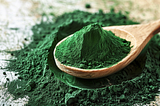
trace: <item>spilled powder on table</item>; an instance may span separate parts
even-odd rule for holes
[[[137,77],[131,80],[124,81],[120,84],[114,85],[108,87],[93,89],[85,89],[75,88],[70,86],[62,81],[56,77],[56,74],[52,73],[55,71],[48,69],[52,66],[54,70],[58,70],[54,62],[50,63],[50,61],[54,58],[50,58],[54,48],[57,43],[65,37],[79,30],[83,27],[96,22],[102,26],[119,25],[137,24],[137,22],[134,22],[120,12],[116,14],[113,9],[108,13],[104,13],[100,10],[99,12],[94,14],[77,10],[70,13],[66,13],[61,16],[59,16],[55,22],[41,22],[40,24],[36,24],[32,29],[33,33],[34,33],[33,38],[34,38],[32,43],[21,50],[13,51],[12,52],[8,51],[8,52],[13,54],[17,58],[9,61],[11,62],[7,65],[7,70],[14,71],[18,72],[19,75],[18,80],[11,82],[8,86],[8,91],[15,96],[15,99],[26,95],[30,98],[27,105],[36,105],[34,106],[43,105],[47,105],[62,106],[66,105],[71,106],[77,106],[82,105],[89,106],[89,105],[93,106],[124,105],[132,105],[138,103],[146,104],[153,100],[159,88],[160,82],[159,78],[160,74],[160,66],[159,68],[160,60],[160,35],[155,35],[152,39],[147,52],[147,58],[143,72]],[[68,79],[63,79],[74,83],[74,79],[68,75]],[[18,89],[17,86],[22,86]],[[62,78],[65,76],[61,76]]]

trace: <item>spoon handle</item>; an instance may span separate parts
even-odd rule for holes
[[[123,28],[121,29],[124,29],[131,33],[133,35],[135,35],[133,36],[141,41],[139,42],[142,42],[147,39],[150,40],[153,36],[159,32],[160,32],[160,20],[156,20],[158,21],[151,22],[147,24],[133,25],[129,26],[131,27],[126,27],[126,26]]]
[[[156,21],[155,21],[145,24],[133,25],[117,26],[111,26],[110,28],[122,29],[128,32],[133,35],[136,39],[137,43],[137,46],[141,46],[143,48],[149,41],[153,36],[159,32],[160,32],[160,19]]]

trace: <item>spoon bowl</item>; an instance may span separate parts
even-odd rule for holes
[[[74,36],[72,35],[71,35],[63,39],[56,45],[53,53],[55,61],[56,64],[59,69],[71,75],[82,78],[89,79],[98,78],[106,76],[114,73],[122,69],[131,63],[140,53],[145,46],[153,36],[154,35],[160,31],[160,20],[146,24],[138,25],[114,26],[106,27],[103,27],[104,30],[111,31],[117,36],[120,36],[118,37],[128,40],[126,41],[131,41],[131,46],[133,46],[131,49],[130,53],[124,58],[120,61],[111,66],[106,67],[97,69],[84,69],[68,66],[67,66],[63,64],[59,61],[58,60],[55,56],[56,48],[58,45],[69,37]]]

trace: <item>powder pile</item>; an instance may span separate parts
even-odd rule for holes
[[[61,80],[57,79],[57,74],[53,73],[57,71],[59,75],[61,72],[56,66],[53,60],[53,50],[56,44],[65,37],[76,32],[85,26],[93,23],[97,23],[102,26],[136,24],[136,22],[131,21],[127,16],[122,14],[121,12],[115,13],[113,9],[108,13],[104,13],[100,10],[99,12],[94,14],[86,12],[80,11],[75,11],[70,13],[66,13],[61,16],[59,16],[55,22],[41,22],[40,24],[36,24],[32,29],[33,33],[33,42],[29,45],[25,47],[21,50],[9,52],[17,58],[9,61],[11,62],[8,65],[7,70],[14,71],[18,72],[19,79],[9,83],[8,87],[8,91],[15,96],[15,99],[22,97],[26,95],[30,97],[29,101],[27,105],[30,106],[43,106],[47,105],[58,106],[66,106],[64,105],[73,106],[95,106],[124,105],[128,105],[130,106],[136,103],[140,103],[144,104],[148,103],[152,100],[154,100],[155,93],[158,92],[160,82],[158,74],[160,69],[159,65],[160,63],[159,58],[160,60],[160,36],[157,35],[153,37],[147,53],[147,58],[143,72],[137,77],[131,80],[125,81],[117,85],[113,85],[109,87],[100,88],[94,89],[80,89],[72,87],[62,82],[62,81],[66,81],[76,83],[72,76],[68,75],[64,76],[66,74],[61,75]],[[49,68],[53,68],[52,72]],[[53,61],[51,63],[46,61]],[[111,80],[115,80],[114,78]]]
[[[114,64],[115,64],[124,58],[129,53],[131,49],[130,44],[131,42],[114,35],[115,34],[110,31],[107,31],[102,29],[100,25],[95,23],[82,28],[82,29],[74,33],[73,36],[69,37],[59,45],[56,48],[55,57],[61,62],[66,65],[72,66],[85,69],[92,69],[108,67]]]

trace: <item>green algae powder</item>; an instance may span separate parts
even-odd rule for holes
[[[26,106],[132,106],[140,103],[144,104],[148,103],[153,100],[155,96],[158,91],[160,84],[160,66],[159,68],[160,60],[160,36],[156,35],[152,38],[151,43],[147,52],[147,58],[143,72],[137,77],[133,79],[126,81],[121,81],[129,74],[125,73],[115,76],[106,77],[103,81],[107,81],[108,79],[112,82],[114,82],[112,86],[109,87],[104,84],[105,88],[89,89],[83,89],[71,87],[68,83],[83,85],[81,83],[77,83],[78,78],[72,76],[63,72],[57,68],[53,58],[53,51],[57,43],[61,40],[69,35],[74,33],[79,30],[83,27],[90,24],[97,23],[102,26],[121,25],[127,25],[136,24],[138,23],[131,20],[126,16],[121,13],[122,12],[115,13],[113,9],[107,13],[100,11],[94,14],[82,11],[77,10],[72,12],[63,14],[64,15],[57,17],[56,21],[50,22],[49,17],[47,21],[42,21],[38,24],[32,27],[33,35],[33,40],[30,44],[25,46],[23,49],[15,51],[10,51],[11,55],[15,56],[13,60],[9,60],[6,70],[10,71],[14,71],[18,73],[18,79],[11,82],[7,83],[7,89],[10,94],[14,95],[14,99],[22,98],[28,96],[29,100]],[[91,85],[102,86],[103,84],[97,78],[98,82],[94,84],[92,80],[87,80]],[[123,82],[121,83],[115,83],[115,81]],[[135,66],[140,65],[136,62]],[[87,82],[84,79],[83,82]],[[133,70],[135,69],[133,66]]]
[[[69,37],[59,45],[56,47],[56,51],[55,54],[56,58],[64,64],[67,65],[85,69],[89,69],[94,68],[94,69],[99,68],[101,68],[113,65],[115,64],[124,58],[130,52],[131,48],[130,46],[131,42],[114,35],[111,31],[103,30],[99,24],[95,23],[96,24],[91,24],[82,28],[82,29],[74,33],[73,36]]]

